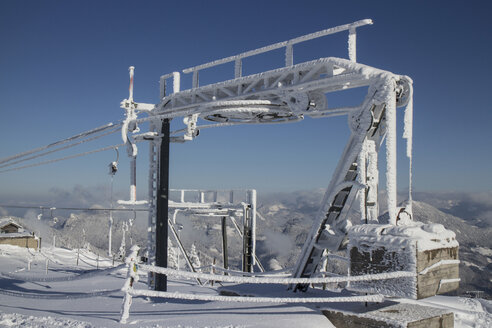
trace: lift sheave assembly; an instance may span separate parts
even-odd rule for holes
[[[160,77],[160,101],[156,104],[137,103],[133,99],[133,66],[130,70],[130,96],[121,103],[126,112],[122,135],[133,164],[137,155],[136,142],[148,141],[150,145],[149,190],[149,234],[147,251],[150,264],[159,265],[159,234],[155,232],[164,224],[173,227],[173,222],[167,216],[168,210],[174,209],[214,213],[220,209],[220,202],[196,202],[202,205],[169,202],[168,195],[168,164],[162,162],[168,160],[169,142],[190,142],[198,136],[200,131],[209,128],[245,124],[280,124],[301,121],[304,117],[319,118],[346,115],[351,134],[325,193],[320,208],[293,270],[289,288],[298,291],[306,291],[326,255],[346,247],[351,276],[367,276],[367,281],[350,284],[353,290],[414,298],[422,298],[458,288],[457,255],[458,246],[453,233],[438,225],[425,225],[413,219],[410,182],[408,202],[403,206],[397,205],[397,115],[397,108],[404,107],[404,135],[411,179],[413,90],[411,78],[357,63],[356,58],[356,29],[373,23],[367,19],[314,33],[183,70],[182,74],[192,74],[192,89],[181,90],[181,73],[175,72]],[[294,46],[299,43],[341,32],[348,32],[348,59],[330,57],[294,64]],[[245,77],[242,73],[242,61],[246,58],[277,49],[285,49],[285,66]],[[256,214],[251,201],[242,214],[248,223],[238,230],[248,237],[244,249],[243,271],[252,271],[256,258],[254,225]],[[381,212],[378,206],[378,183],[379,179],[378,158],[383,141],[385,141],[387,210],[388,222],[379,222]],[[330,108],[327,95],[354,88],[365,88],[367,93],[358,106]],[[201,70],[234,62],[234,79],[207,85],[200,85],[199,77]],[[398,272],[414,272],[391,281],[371,278],[373,274],[389,274]],[[181,118],[187,128],[169,132],[169,120]],[[359,222],[351,222],[348,214],[351,207],[357,207],[361,217]],[[130,203],[137,203],[135,194],[136,182],[133,168]],[[149,132],[140,132],[137,126],[144,122],[150,122]],[[439,259],[423,260],[429,252],[440,254]],[[166,93],[166,80],[172,80],[173,93]],[[396,291],[390,285],[402,286]],[[168,204],[160,207],[163,200]],[[232,208],[234,203],[226,202]]]

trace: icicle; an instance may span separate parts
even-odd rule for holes
[[[408,203],[406,207],[406,210],[410,215],[413,219],[412,202],[412,152],[413,130],[413,87],[411,83],[409,83],[409,98],[407,106],[405,110],[404,117],[404,128],[403,137],[407,142],[406,154],[408,158],[409,162],[409,180]]]

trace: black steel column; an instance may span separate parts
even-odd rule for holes
[[[252,251],[253,250],[252,243],[252,227],[251,210],[250,206],[245,209],[246,213],[244,218],[243,235],[243,272],[253,272]]]
[[[168,255],[168,207],[169,185],[169,165],[170,125],[170,120],[165,118],[162,122],[162,128],[161,132],[162,136],[160,150],[158,188],[157,194],[156,213],[156,266],[161,267],[167,267]],[[163,274],[156,274],[155,285],[155,290],[160,291],[167,291],[167,276]]]
[[[223,256],[223,263],[224,269],[229,269],[228,262],[228,251],[227,232],[226,217],[222,217],[221,225],[222,227],[222,236]]]

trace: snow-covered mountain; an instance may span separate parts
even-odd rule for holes
[[[297,257],[315,218],[323,193],[322,189],[287,193],[259,195],[258,210],[260,214],[257,223],[257,254],[264,266],[271,270],[294,267]],[[465,220],[445,212],[423,201],[414,201],[414,216],[417,221],[440,223],[456,233],[460,246],[460,272],[461,280],[459,293],[463,294],[469,291],[483,291],[486,297],[492,299],[492,226],[487,223],[492,221],[482,220],[480,226],[476,226],[477,220]],[[57,235],[57,245],[69,247],[83,247],[85,242],[102,254],[107,253],[108,215],[97,215],[85,213],[79,213],[65,218],[58,218],[56,224],[52,219],[39,221],[29,213],[23,220],[29,229],[42,232],[49,244],[53,235]],[[222,262],[222,252],[220,218],[188,217],[178,215],[177,220],[184,226],[179,235],[188,251],[195,244],[202,265],[212,264],[214,258],[220,266]],[[229,264],[231,268],[240,269],[242,244],[237,233],[229,222],[228,227]],[[139,214],[131,231],[132,241],[145,246],[146,240],[146,217]],[[122,223],[130,217],[116,214],[113,229],[113,252],[117,251],[121,242]],[[454,205],[443,209],[450,212],[458,201],[440,199],[428,193],[426,198],[435,205],[442,206],[449,204]],[[418,199],[425,199],[424,194],[419,194]],[[127,247],[130,243],[129,236],[127,236]],[[355,219],[358,213],[352,213]],[[50,228],[46,228],[49,222]]]

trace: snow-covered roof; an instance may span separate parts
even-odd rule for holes
[[[23,232],[9,233],[4,233],[0,234],[0,239],[8,239],[15,238],[32,237],[38,240],[38,237],[33,235],[29,232],[27,231],[21,231]]]
[[[19,228],[24,228],[21,225],[16,222],[11,218],[2,218],[4,219],[0,219],[0,229],[11,224],[12,224]]]

